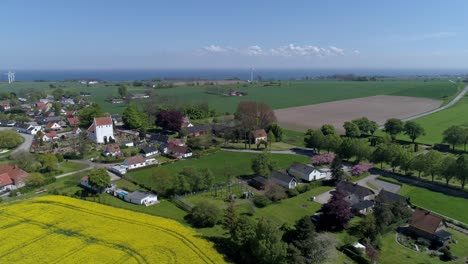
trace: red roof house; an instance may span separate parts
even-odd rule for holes
[[[25,181],[29,174],[27,172],[16,166],[6,164],[0,166],[0,175],[7,174],[15,186],[16,185],[17,187],[21,187],[25,185]]]

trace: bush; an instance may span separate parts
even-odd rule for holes
[[[210,202],[204,201],[194,206],[191,212],[190,217],[191,222],[197,227],[212,227],[219,222],[220,218],[221,220],[222,211],[219,207],[214,204]]]
[[[372,168],[373,168],[373,164],[372,163],[369,163],[365,164],[360,164],[353,166],[351,170],[351,174],[354,176],[361,175],[367,172]]]
[[[312,164],[317,165],[319,165],[330,164],[333,160],[335,156],[336,155],[329,153],[325,153],[327,154],[322,154],[313,156],[312,159]]]
[[[268,206],[271,202],[266,196],[262,195],[258,196],[255,196],[253,202],[256,207],[261,208]]]
[[[301,185],[300,185],[295,188],[299,193],[303,193],[309,191],[311,188],[312,187],[308,184],[303,184]]]
[[[298,190],[294,189],[288,189],[286,192],[286,193],[288,196],[289,197],[294,197],[298,195],[299,194]]]
[[[23,138],[18,132],[11,130],[3,130],[5,131],[0,131],[0,148],[4,148],[11,149],[16,147],[23,143],[24,139]]]
[[[64,160],[64,156],[61,154],[60,153],[56,153],[55,155],[58,161],[59,162],[63,162]]]

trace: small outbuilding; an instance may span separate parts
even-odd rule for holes
[[[124,200],[131,203],[148,206],[151,205],[158,203],[158,200],[157,195],[152,194],[140,191],[135,191],[133,192],[128,194],[124,196]]]

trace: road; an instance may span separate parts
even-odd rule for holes
[[[23,151],[29,152],[29,150],[31,146],[33,138],[33,135],[26,134],[22,133],[18,133],[24,138],[24,142],[10,153],[5,155],[0,156],[0,158],[4,158],[10,156],[8,155],[12,154]],[[14,128],[8,127],[0,127],[0,131],[7,130],[15,130]]]
[[[408,121],[423,117],[446,109],[451,107],[461,100],[468,91],[468,86],[464,86],[466,87],[451,101],[447,104],[436,109],[426,112],[409,117],[401,119],[401,120],[405,122]],[[383,129],[384,127],[385,126],[380,126],[379,129]]]

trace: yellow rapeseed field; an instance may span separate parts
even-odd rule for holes
[[[48,196],[0,206],[0,263],[162,263],[225,263],[223,257],[215,251],[212,244],[201,238],[199,234],[175,221],[159,217],[152,216],[62,196]]]

